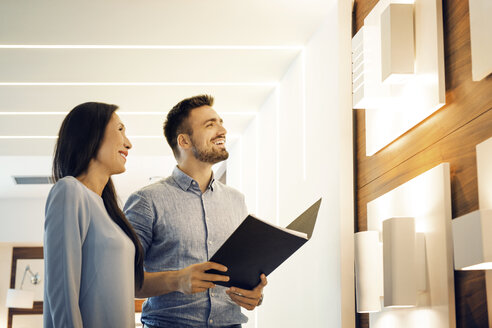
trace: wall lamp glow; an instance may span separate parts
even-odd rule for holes
[[[453,241],[454,251],[454,262],[455,270],[492,270],[492,241],[490,237],[492,234],[492,208],[485,210],[478,210],[459,217],[452,220]]]
[[[41,281],[40,277],[38,273],[33,273],[28,264],[25,269],[22,281],[19,289],[8,289],[7,295],[6,306],[9,308],[33,308],[34,296],[34,292],[32,291],[22,290],[23,285],[27,274],[29,272],[31,284],[35,285],[39,284]]]
[[[383,295],[382,254],[380,239],[378,231],[364,231],[356,233],[354,237],[355,245],[355,260],[357,312],[362,313],[378,312],[381,311],[381,299]]]

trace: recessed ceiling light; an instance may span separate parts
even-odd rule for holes
[[[11,176],[14,180],[16,185],[34,185],[53,184],[54,180],[52,176]]]

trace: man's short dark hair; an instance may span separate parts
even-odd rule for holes
[[[199,95],[188,98],[181,101],[172,108],[169,112],[163,126],[164,134],[169,145],[173,151],[175,158],[179,159],[179,151],[177,143],[177,135],[184,133],[191,135],[193,132],[187,120],[191,111],[196,108],[203,106],[213,106],[214,98],[210,95]]]

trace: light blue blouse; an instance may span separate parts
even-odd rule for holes
[[[134,261],[135,249],[132,242],[107,213],[102,198],[73,177],[68,176],[58,181],[51,190],[47,199],[44,241],[45,282],[43,315],[45,328],[58,327],[87,327],[91,328],[106,327],[135,327],[134,304]]]

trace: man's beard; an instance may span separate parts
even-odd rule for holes
[[[212,147],[211,149],[199,149],[196,145],[192,138],[191,142],[193,147],[192,150],[194,157],[198,160],[206,163],[210,163],[215,164],[225,160],[229,158],[229,154],[226,149],[220,149],[218,150]]]

